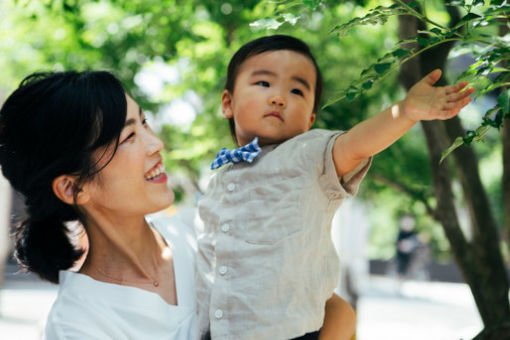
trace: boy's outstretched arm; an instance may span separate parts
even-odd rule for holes
[[[319,340],[349,340],[354,336],[356,325],[356,317],[353,308],[344,300],[334,293],[327,301],[325,309],[325,316],[323,326],[320,331]]]
[[[438,119],[443,120],[451,118],[457,114],[465,106],[472,100],[469,96],[475,89],[471,87],[462,91],[468,83],[464,81],[455,85],[439,87],[432,86],[441,77],[441,70],[436,69],[422,79],[411,88],[404,100],[395,104],[374,116],[357,124],[346,133],[338,137],[333,148],[333,157],[337,173],[339,177],[344,175],[355,168],[361,161],[382,151],[392,144],[420,120],[433,120]]]

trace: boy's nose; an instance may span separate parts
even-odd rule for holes
[[[273,95],[275,96],[271,96],[268,101],[269,103],[269,105],[275,105],[283,109],[286,107],[286,102],[284,98],[279,95]]]

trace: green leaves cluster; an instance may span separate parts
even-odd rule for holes
[[[362,17],[356,17],[352,19],[346,23],[340,25],[336,25],[331,31],[331,33],[339,34],[339,37],[343,37],[347,34],[349,30],[354,28],[358,26],[369,25],[383,24],[387,22],[388,18],[392,17],[396,15],[400,15],[409,14],[408,8],[398,4],[394,4],[386,7],[382,6],[378,6],[372,9],[370,9],[366,15]],[[414,7],[418,5],[415,1],[407,6],[410,8]]]
[[[460,46],[474,55],[477,60],[455,81],[466,80],[478,89],[477,97],[502,88],[507,88],[510,84],[510,70],[507,66],[510,60],[510,36],[502,37],[498,36],[497,31],[499,25],[509,25],[508,19],[510,8],[506,1],[485,1],[481,0],[463,1],[450,1],[446,5],[460,7],[466,12],[453,27],[446,27],[434,21],[417,9],[423,5],[417,1],[408,3],[398,0],[394,4],[387,6],[378,6],[368,11],[364,16],[356,17],[333,28],[330,32],[343,38],[349,31],[361,26],[383,24],[392,17],[400,15],[410,15],[416,17],[427,24],[427,29],[418,31],[418,36],[397,42],[395,47],[362,71],[358,79],[354,80],[351,84],[327,100],[326,107],[344,99],[352,101],[368,90],[407,61],[440,44],[455,41],[461,42]],[[456,140],[443,154],[443,158],[462,144],[470,145],[473,141],[482,141],[490,128],[500,128],[504,120],[509,118],[508,109],[508,90],[501,93],[498,98],[498,103],[485,114],[479,127]]]

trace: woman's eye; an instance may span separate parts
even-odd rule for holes
[[[145,117],[142,121],[142,125],[147,127],[149,124],[148,123],[148,119],[146,118]]]
[[[297,89],[293,89],[292,91],[291,89],[291,93],[296,94],[302,96],[303,96],[303,92],[301,90]]]
[[[130,140],[131,140],[135,137],[135,133],[133,131],[130,135],[129,133],[129,136],[123,140],[120,144],[122,144]]]
[[[269,82],[265,81],[259,81],[254,84],[262,86],[265,87],[269,87],[269,85],[270,87]]]

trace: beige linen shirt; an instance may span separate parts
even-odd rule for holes
[[[197,226],[198,255],[197,260],[197,292],[200,333],[204,333],[210,328],[212,339],[276,339],[290,339],[321,328],[324,317],[325,302],[333,293],[339,277],[339,263],[330,235],[332,217],[345,197],[355,193],[370,164],[370,159],[341,180],[337,177],[332,155],[334,140],[343,132],[314,129],[280,144],[264,146],[253,163],[242,163],[225,165],[211,180],[208,189],[198,204],[200,221]]]

